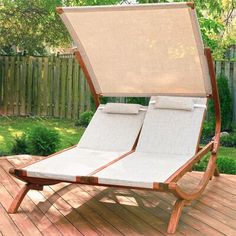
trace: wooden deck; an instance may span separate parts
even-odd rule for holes
[[[82,185],[66,184],[60,184],[45,188],[43,192],[34,191],[30,191],[24,200],[18,213],[13,215],[8,215],[7,210],[12,200],[23,183],[11,177],[7,172],[10,167],[15,166],[32,161],[32,158],[25,156],[26,157],[0,158],[0,235],[8,236],[21,235],[67,235],[165,235],[168,221],[175,197],[169,194],[147,191],[118,189],[114,188],[94,187]],[[202,196],[198,201],[194,201],[191,207],[185,207],[176,235],[210,235],[214,236],[221,235],[236,235],[236,176],[228,175],[221,175],[221,177],[212,179]],[[190,189],[197,183],[202,173],[193,172],[187,175],[180,183]]]

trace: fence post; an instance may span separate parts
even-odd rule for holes
[[[233,93],[232,91],[233,105],[233,123],[236,124],[236,60],[233,64],[233,68],[232,79],[232,83],[233,87],[232,89]]]

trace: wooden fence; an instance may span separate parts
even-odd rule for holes
[[[0,114],[27,116],[25,115],[58,117],[72,119],[77,119],[80,113],[91,108],[91,99],[89,88],[82,72],[78,64],[73,57],[58,57],[54,56],[46,57],[14,56],[0,56]],[[234,121],[236,124],[236,62],[224,61],[216,61],[216,73],[219,74],[224,73],[227,77],[232,93],[234,108]]]
[[[90,91],[83,74],[77,62],[73,58],[49,57],[43,57],[17,56],[0,56],[0,114],[17,115],[49,116],[73,119],[77,119],[80,113],[86,110],[90,109]]]

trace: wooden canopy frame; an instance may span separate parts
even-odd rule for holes
[[[175,233],[184,205],[190,205],[193,200],[197,199],[204,190],[212,176],[219,176],[219,173],[216,162],[218,149],[220,144],[221,116],[219,98],[213,60],[210,49],[206,47],[204,51],[207,61],[212,89],[212,95],[210,95],[208,99],[212,99],[214,103],[215,115],[216,119],[215,134],[214,140],[210,141],[204,148],[199,147],[195,155],[173,174],[163,183],[154,183],[153,188],[154,191],[168,192],[174,194],[177,199],[174,205],[172,213],[169,222],[167,232],[170,233]],[[22,188],[14,199],[8,211],[10,213],[16,213],[22,201],[29,190],[43,190],[43,186],[52,185],[62,182],[61,180],[55,180],[43,178],[28,177],[24,170],[12,168],[9,172],[14,176],[22,181],[26,182],[25,186]],[[178,180],[188,172],[191,170],[195,163],[201,160],[207,153],[211,153],[207,167],[198,185],[190,192],[184,191],[178,184]],[[87,69],[79,52],[77,50],[75,56],[84,73],[88,83],[97,108],[100,103],[100,95],[96,93],[95,89]],[[80,177],[76,178],[76,181],[62,181],[65,182],[92,185],[108,186],[126,188],[130,188],[126,186],[116,186],[103,184],[99,184],[96,178],[92,176]],[[137,141],[136,141],[133,150],[126,155],[134,152]],[[56,10],[61,14],[61,7]],[[149,189],[136,187],[138,189],[151,190]],[[54,156],[60,152],[58,152],[48,157]],[[193,5],[189,3],[189,5],[192,9]]]

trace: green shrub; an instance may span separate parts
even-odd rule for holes
[[[217,82],[220,100],[221,114],[221,130],[224,131],[231,131],[232,129],[233,110],[232,103],[232,99],[228,83],[227,79],[225,75],[221,75],[217,78]],[[212,100],[211,99],[209,103],[208,116],[208,121],[214,124],[215,124],[215,117],[214,108]]]
[[[221,137],[221,141],[220,142],[222,146],[229,147],[236,147],[236,133],[234,133]]]
[[[204,144],[209,142],[215,134],[215,130],[214,123],[212,122],[204,121],[203,127],[202,131],[201,142],[202,143]]]
[[[17,136],[14,138],[14,142],[13,146],[11,150],[11,154],[17,155],[20,154],[26,154],[28,153],[27,146],[27,139],[25,134],[21,135],[23,136]]]
[[[217,159],[217,163],[220,173],[230,174],[234,174],[235,176],[236,172],[236,158],[220,157]]]
[[[80,115],[80,116],[79,120],[75,122],[75,126],[82,126],[87,127],[91,120],[94,114],[92,111],[86,111],[84,112]]]
[[[232,158],[222,156],[217,158],[217,165],[219,169],[220,173],[231,174],[236,174],[236,158]],[[199,163],[195,165],[193,169],[199,171],[204,171],[206,168],[208,163],[209,157],[210,156],[203,158]]]
[[[113,102],[113,103],[120,102],[123,100],[124,103],[129,103],[138,104],[146,106],[149,104],[150,97],[124,97],[123,96],[121,101],[120,99],[121,97],[101,97],[100,101],[101,101],[102,104],[110,103]]]
[[[28,152],[33,155],[39,155],[46,156],[51,154],[55,152],[60,142],[60,140],[58,132],[52,129],[51,129],[44,127],[39,126],[34,128],[33,128],[30,133],[29,133],[27,138],[28,142]]]
[[[208,157],[204,157],[204,158],[200,160],[202,161],[200,161],[196,164],[194,165],[193,170],[200,171],[205,171],[207,164],[208,164],[209,156]]]
[[[9,153],[2,150],[0,150],[0,157],[10,155]]]
[[[150,98],[146,97],[127,97],[126,100],[127,103],[131,103],[138,104],[146,106],[148,105]]]

